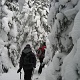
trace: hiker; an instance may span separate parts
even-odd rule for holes
[[[24,80],[31,80],[32,73],[34,69],[35,67],[36,69],[36,58],[34,53],[33,53],[29,44],[28,43],[24,49],[23,48],[22,54],[20,58],[19,68],[17,72],[18,74],[20,72],[23,67],[24,73]]]
[[[42,45],[41,44],[37,52],[37,56],[40,62],[39,71],[38,69],[38,74],[41,74],[42,70],[42,68],[45,66],[41,63],[43,63],[43,60],[45,56],[45,51],[46,45],[44,41]]]

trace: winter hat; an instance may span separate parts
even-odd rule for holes
[[[26,48],[31,48],[30,44],[28,44],[27,43]]]
[[[32,50],[30,44],[27,44],[23,50],[22,52],[25,54],[31,52]]]

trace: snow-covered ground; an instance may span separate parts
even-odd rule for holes
[[[20,80],[19,76],[20,77],[20,74],[17,74],[17,68],[10,69],[8,73],[5,73],[0,76],[0,80]],[[23,77],[22,77],[22,80],[23,80]],[[23,76],[23,75],[22,75]]]
[[[5,74],[0,75],[0,80],[20,80],[20,73],[17,73],[18,67],[10,69],[8,73],[3,73]],[[45,80],[45,75],[44,77],[45,73],[45,69],[44,67],[41,75],[38,75],[37,71],[38,73],[39,64],[38,62],[36,69],[35,67],[34,73],[32,77],[32,80]],[[21,72],[22,73],[21,76],[21,80],[24,80],[24,73],[22,69]],[[37,78],[39,79],[36,79]]]

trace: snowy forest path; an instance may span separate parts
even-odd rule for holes
[[[8,73],[5,73],[0,76],[0,80],[20,80],[20,75],[21,74],[17,74],[17,68],[13,68],[11,69],[10,69]],[[21,75],[21,78],[24,78],[22,76],[24,75]],[[23,79],[22,79],[21,80],[25,80]]]
[[[1,74],[0,76],[0,80],[20,80],[20,73],[17,73],[18,67],[14,68],[11,68],[8,73]],[[43,74],[39,75],[38,74],[39,63],[38,63],[34,71],[32,78],[32,80],[42,80],[40,79],[44,80],[46,79],[43,79],[44,73],[44,72],[43,70]],[[21,80],[24,80],[24,73],[22,69],[21,72]]]

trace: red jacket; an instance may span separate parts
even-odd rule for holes
[[[44,58],[45,54],[45,50],[46,46],[43,46],[39,48],[37,53],[37,57],[40,58]]]

